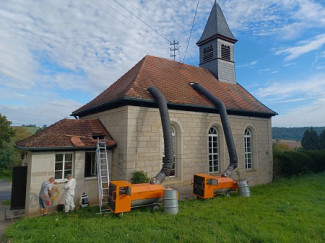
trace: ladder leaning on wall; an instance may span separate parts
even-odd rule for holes
[[[100,212],[98,213],[108,212],[109,210],[107,206],[108,201],[109,179],[109,168],[107,150],[106,143],[106,139],[101,139],[97,138],[97,147],[96,151],[97,161],[97,174],[98,178],[99,198],[99,204]]]

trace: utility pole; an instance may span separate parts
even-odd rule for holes
[[[179,49],[179,42],[174,40],[172,44],[171,42],[170,45],[174,47],[170,48],[170,50],[172,53],[170,55],[171,58],[172,56],[175,62],[176,56],[176,51],[180,50]]]

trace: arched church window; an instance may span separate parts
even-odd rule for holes
[[[209,170],[210,173],[214,173],[219,171],[219,165],[218,146],[218,131],[216,127],[211,127],[209,130]]]
[[[230,46],[224,45],[222,43],[221,48],[221,58],[225,60],[230,61]]]
[[[252,169],[252,134],[250,130],[251,129],[245,129],[244,138],[245,156],[245,169]]]
[[[206,62],[211,61],[213,58],[213,49],[212,45],[209,46],[204,48],[203,55],[203,61]]]

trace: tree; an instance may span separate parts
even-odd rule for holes
[[[10,128],[11,123],[12,122],[8,121],[6,117],[1,114],[0,115],[0,174],[1,172],[2,174],[3,170],[10,170],[12,166],[12,162],[14,157],[13,148],[11,145],[12,143],[11,144],[12,139],[15,134],[14,130],[11,126]]]
[[[22,126],[20,126],[15,127],[10,127],[14,132],[10,139],[10,141],[4,141],[3,144],[2,148],[0,148],[0,174],[11,174],[12,168],[13,166],[17,166],[21,164],[21,157],[22,151],[14,147],[16,142],[32,135],[33,133],[27,128],[29,127]]]
[[[325,128],[321,133],[319,137],[319,148],[323,150],[325,149]]]
[[[10,142],[12,138],[15,134],[14,130],[11,126],[10,128],[11,122],[7,120],[6,116],[3,116],[1,113],[0,115],[0,151],[4,148],[5,144]]]
[[[308,150],[317,150],[319,147],[319,138],[317,132],[312,128],[308,128],[304,133],[301,142],[301,146],[302,144],[303,149]]]
[[[276,142],[277,143],[273,143],[273,152],[275,153],[289,151],[293,150],[289,147],[290,146],[284,143]]]

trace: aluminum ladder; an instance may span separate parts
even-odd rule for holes
[[[99,209],[100,209],[99,213],[108,212],[110,211],[107,205],[108,201],[109,181],[109,165],[108,160],[106,143],[106,139],[101,139],[97,138],[97,147],[96,151],[97,161],[97,174],[98,178],[99,198]]]

